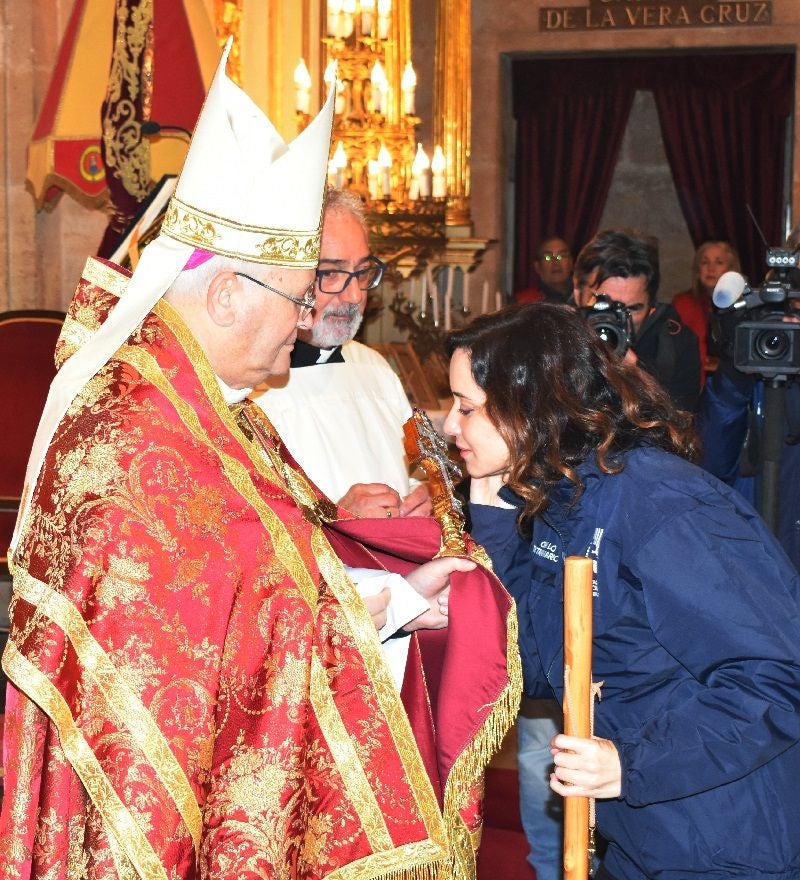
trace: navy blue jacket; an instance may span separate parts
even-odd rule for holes
[[[474,537],[488,549],[498,575],[517,601],[526,693],[532,696],[563,693],[563,564],[567,555],[589,556],[595,561],[593,679],[604,683],[595,711],[595,734],[615,742],[622,764],[622,796],[597,802],[598,829],[610,843],[604,865],[618,880],[710,878],[800,878],[800,578],[765,525],[741,496],[699,468],[660,450],[642,447],[627,455],[622,473],[603,475],[592,458],[577,469],[586,488],[577,505],[570,506],[571,486],[564,481],[552,493],[550,506],[535,522],[532,542],[522,540],[515,528],[516,510],[470,504]],[[520,500],[504,488],[506,500]]]

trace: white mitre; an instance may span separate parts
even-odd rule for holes
[[[21,507],[12,544],[13,552],[44,457],[59,422],[80,390],[97,373],[134,331],[184,268],[196,248],[259,263],[302,269],[314,268],[318,262],[322,215],[335,95],[333,87],[319,115],[288,145],[258,106],[228,78],[225,71],[232,40],[228,41],[196,124],[191,144],[160,234],[145,248],[123,295],[99,330],[62,365],[51,386],[28,464]]]
[[[316,268],[319,256],[323,201],[333,113],[333,90],[321,112],[297,138],[287,145],[258,106],[224,74],[224,55],[196,126],[187,158],[161,228],[161,233],[193,247],[252,262],[299,268]]]

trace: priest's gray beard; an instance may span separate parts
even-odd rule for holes
[[[359,329],[363,317],[359,304],[355,303],[343,303],[332,300],[321,313],[315,316],[314,323],[309,336],[305,341],[319,348],[332,348],[343,344],[353,338]],[[303,333],[300,338],[305,338]]]

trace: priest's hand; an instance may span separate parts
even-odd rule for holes
[[[374,518],[399,516],[402,502],[399,493],[387,485],[378,483],[357,483],[352,485],[346,494],[339,500],[338,504],[349,512],[359,517]]]
[[[402,501],[399,512],[401,516],[430,516],[432,512],[432,505],[428,483],[422,482],[413,489]]]
[[[450,574],[455,571],[468,572],[476,567],[476,562],[460,557],[442,557],[425,564],[405,575],[406,580],[429,604],[429,610],[405,625],[403,629],[410,632],[419,629],[437,629],[446,628],[448,621],[450,581]]]

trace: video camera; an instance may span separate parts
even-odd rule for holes
[[[633,324],[630,311],[623,303],[615,301],[602,294],[598,294],[593,305],[577,309],[585,318],[589,325],[596,333],[619,357],[623,357],[633,342]]]
[[[735,368],[743,373],[757,374],[764,378],[786,378],[800,374],[800,325],[782,320],[789,312],[790,299],[800,300],[800,252],[776,248],[768,248],[766,262],[770,276],[758,288],[752,288],[741,274],[729,270],[721,276],[713,292],[713,304],[723,311],[716,316],[714,334],[725,350],[730,350],[730,323],[734,326],[732,353]],[[752,320],[743,320],[752,312]]]

